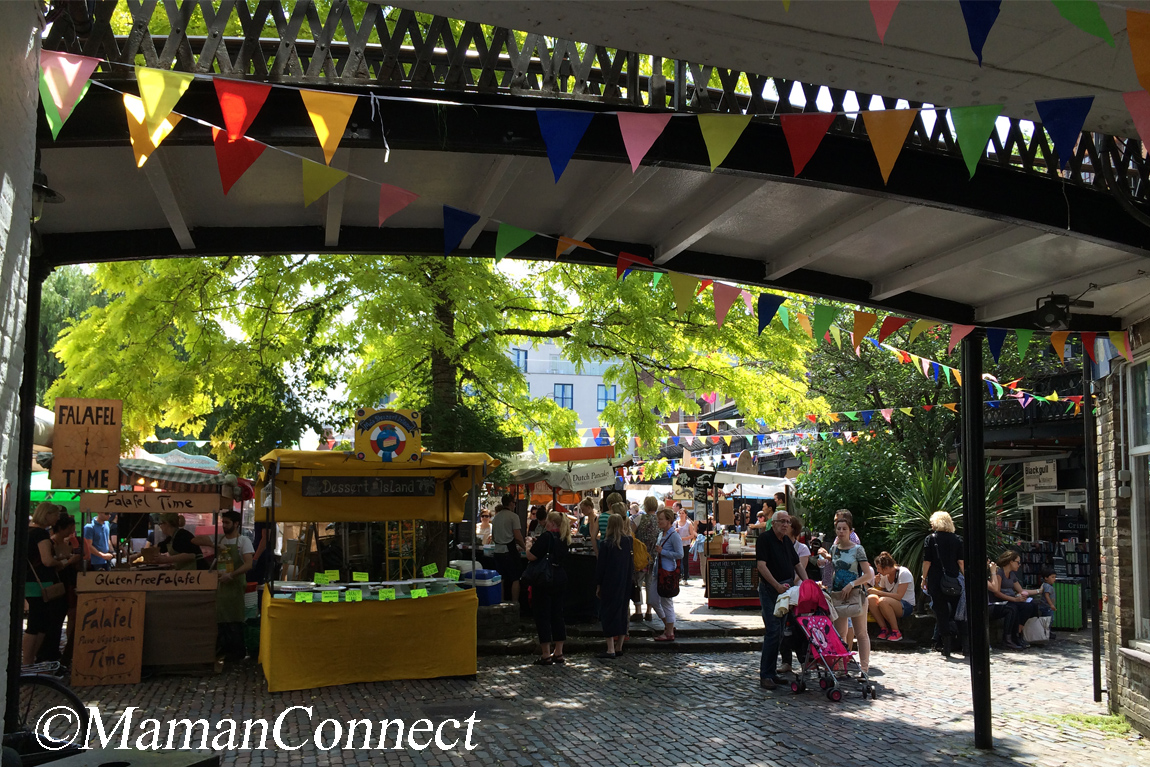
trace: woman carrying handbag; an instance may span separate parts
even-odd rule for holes
[[[565,664],[563,648],[566,637],[566,632],[563,614],[567,587],[567,575],[563,565],[566,559],[572,532],[564,514],[553,511],[547,515],[544,532],[536,539],[526,556],[529,561],[528,569],[523,578],[531,586],[532,610],[536,623],[540,646],[540,656],[533,665]]]
[[[54,642],[57,653],[60,640],[59,627],[67,610],[66,591],[64,584],[58,581],[57,571],[59,563],[56,559],[51,537],[51,531],[64,507],[45,501],[37,505],[28,528],[27,549],[28,553],[25,594],[28,605],[28,618],[22,642],[22,662],[27,665],[37,662],[45,642]],[[57,627],[55,636],[47,636],[53,626]]]
[[[663,507],[658,511],[656,520],[660,532],[657,544],[659,553],[652,577],[651,590],[657,594],[654,604],[655,612],[665,625],[662,635],[654,637],[655,641],[665,642],[674,641],[675,637],[674,629],[675,617],[673,598],[678,594],[679,586],[678,580],[680,563],[684,555],[682,540],[674,528],[674,511]]]

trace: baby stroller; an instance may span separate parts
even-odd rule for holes
[[[799,693],[807,690],[807,676],[811,675],[815,677],[820,688],[826,691],[827,698],[836,702],[842,701],[843,692],[839,685],[838,673],[847,673],[849,663],[854,663],[854,655],[846,647],[835,629],[830,617],[830,609],[822,589],[817,582],[806,580],[800,586],[799,598],[794,609],[795,622],[806,637],[807,647],[801,667],[791,685],[792,692]],[[859,677],[863,698],[876,699],[876,687],[861,670]]]

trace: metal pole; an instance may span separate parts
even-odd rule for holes
[[[982,351],[983,329],[975,329],[962,342],[961,432],[962,436],[963,530],[965,545],[966,602],[975,742],[977,749],[993,749],[987,583],[985,572],[987,557],[983,415],[983,362]]]
[[[15,517],[12,523],[13,566],[11,588],[9,648],[6,691],[5,732],[13,732],[18,729],[20,712],[19,681],[21,669],[24,614],[24,593],[26,574],[28,524],[31,513],[30,480],[34,438],[38,349],[37,340],[41,314],[42,286],[51,270],[41,267],[35,258],[29,264],[28,291],[26,306],[23,368],[20,392],[19,435]]]
[[[1087,528],[1089,555],[1089,585],[1092,650],[1093,696],[1094,702],[1102,702],[1102,683],[1101,658],[1102,647],[1099,602],[1101,595],[1100,565],[1101,561],[1100,544],[1100,520],[1098,498],[1098,461],[1096,439],[1097,430],[1094,410],[1091,371],[1088,361],[1083,358],[1083,410],[1084,420]]]

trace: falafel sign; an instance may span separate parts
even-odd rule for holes
[[[218,493],[123,492],[103,493],[85,493],[80,496],[80,511],[85,514],[93,514],[104,512],[112,514],[121,512],[136,513],[212,513],[231,507],[230,501],[222,498]]]
[[[53,458],[50,470],[51,488],[118,490],[119,486],[119,458],[121,450],[122,400],[59,398],[55,400],[55,418],[53,434]]]
[[[137,684],[140,680],[144,631],[145,593],[139,591],[111,593],[79,593],[76,613],[77,627],[71,676],[73,686],[86,686],[108,684]]]

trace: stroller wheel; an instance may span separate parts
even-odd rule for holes
[[[826,694],[828,699],[834,702],[840,702],[842,699],[842,692],[837,688],[830,688]]]
[[[832,685],[830,683],[826,677],[820,677],[819,681],[819,685],[821,689],[825,690]]]
[[[796,694],[802,691],[802,686],[799,681],[792,681],[790,686],[792,693]]]
[[[874,700],[877,698],[877,687],[873,684],[869,684],[868,689],[871,699]]]

